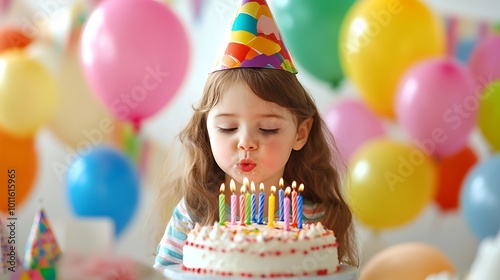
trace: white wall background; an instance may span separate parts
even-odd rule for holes
[[[191,106],[200,96],[205,78],[224,34],[232,17],[237,1],[223,0],[206,0],[203,15],[198,22],[194,22],[189,1],[179,0],[173,2],[172,6],[185,24],[191,40],[192,54],[190,69],[183,87],[175,99],[162,111],[146,122],[142,132],[142,137],[149,139],[161,147],[167,148],[174,137],[189,117]],[[433,245],[443,251],[451,260],[462,275],[466,273],[475,255],[478,243],[465,224],[460,212],[440,214],[433,205],[429,205],[420,216],[409,224],[401,228],[374,233],[363,227],[359,227],[360,246],[364,249],[366,259],[382,248],[394,244],[411,241],[422,241]],[[64,143],[57,139],[48,128],[44,128],[37,135],[36,142],[39,159],[39,169],[33,192],[18,212],[17,244],[25,244],[36,211],[42,206],[60,238],[61,233],[58,229],[74,219],[66,200],[64,183],[52,168],[54,162],[64,163],[69,155]],[[121,255],[130,256],[143,263],[152,265],[155,246],[151,241],[149,233],[151,225],[146,223],[153,196],[151,191],[158,177],[163,153],[153,158],[140,202],[140,206],[133,220],[116,244],[116,252]],[[458,14],[477,19],[493,19],[500,21],[500,1],[491,0],[475,1],[460,0],[450,1],[427,0],[436,11],[443,14]],[[321,111],[324,112],[336,99],[356,95],[354,90],[348,83],[344,83],[336,93],[328,86],[301,71],[298,75],[301,80],[313,94]],[[46,9],[48,3],[55,0],[27,0],[14,3],[16,13],[7,20],[22,23],[22,19],[32,18],[35,12]],[[485,153],[480,137],[476,134],[471,140],[480,153]],[[70,5],[75,1],[59,0],[61,7]],[[20,254],[24,253],[24,245],[17,248]],[[85,244],[90,241],[82,240]],[[393,128],[398,133],[398,128]]]

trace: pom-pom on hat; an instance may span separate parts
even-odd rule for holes
[[[284,70],[295,74],[298,72],[288,51],[266,0],[241,0],[241,4],[238,9],[230,31],[221,48],[212,71],[236,68],[267,68]]]

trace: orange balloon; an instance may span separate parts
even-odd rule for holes
[[[9,208],[15,207],[15,213],[28,196],[33,187],[37,171],[37,157],[35,149],[33,137],[23,138],[16,138],[9,135],[5,132],[0,130],[0,162],[0,170],[1,172],[0,179],[3,185],[7,184],[7,189],[3,188],[2,198],[0,201],[0,212],[9,214]]]
[[[361,280],[423,280],[428,276],[446,271],[452,275],[456,273],[453,265],[449,259],[439,250],[429,245],[422,243],[404,243],[392,246],[383,250],[370,259],[366,265],[361,271],[358,279]]]
[[[441,210],[446,211],[458,209],[460,193],[462,188],[462,183],[471,167],[476,163],[478,159],[474,151],[469,147],[465,147],[457,153],[442,159],[438,164],[438,182],[435,201]]]
[[[12,48],[23,48],[29,44],[32,40],[33,39],[29,37],[20,30],[14,27],[2,27],[4,28],[0,28],[0,52]]]

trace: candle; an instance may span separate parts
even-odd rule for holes
[[[246,225],[250,225],[251,223],[251,198],[249,190],[249,182],[247,178],[245,177],[243,181],[244,182],[245,192],[245,223]]]
[[[285,229],[286,231],[290,231],[290,197],[289,199],[290,191],[290,187],[287,187],[284,193],[285,194],[284,201],[284,221]]]
[[[243,185],[240,190],[240,225],[245,225],[245,195],[246,189],[244,185]]]
[[[257,219],[257,223],[259,224],[263,224],[263,216],[265,199],[264,190],[264,184],[262,183],[260,183],[259,190],[260,188],[259,201],[259,206]]]
[[[224,193],[225,189],[225,185],[223,182],[220,187],[219,204],[219,221],[220,225],[224,225],[225,223],[225,197]]]
[[[297,190],[296,192],[297,185],[296,181],[293,181],[292,184],[291,202],[292,204],[292,226],[297,226],[298,211],[297,206]]]
[[[297,205],[298,211],[298,223],[297,227],[300,229],[302,229],[302,223],[303,225],[302,216],[303,202],[303,198],[301,194],[303,192],[304,188],[304,184],[300,184],[299,188],[298,189]]]
[[[256,199],[255,190],[255,186],[254,182],[251,182],[251,193],[252,191],[251,198],[251,222],[256,223],[257,223],[256,210]]]
[[[271,191],[270,195],[268,199],[268,226],[270,227],[274,227],[274,215],[275,203],[275,199],[274,194],[276,190],[276,188],[275,186],[271,186]]]
[[[279,221],[283,221],[283,216],[284,218],[283,211],[283,204],[284,194],[283,187],[284,183],[283,178],[280,178],[279,183],[279,187],[280,187],[278,195],[279,197]]]
[[[230,185],[230,189],[232,193],[231,198],[231,225],[235,225],[236,224],[236,220],[237,202],[237,197],[235,193],[235,189],[236,189],[234,180],[232,179],[231,178]]]

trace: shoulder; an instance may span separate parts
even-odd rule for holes
[[[325,213],[324,208],[324,207],[316,203],[313,203],[307,200],[304,200],[303,207],[303,215],[305,220],[310,222],[314,221],[318,221],[322,219]]]
[[[173,218],[180,221],[186,222],[190,224],[192,223],[192,220],[187,210],[187,208],[184,199],[181,199],[181,200],[174,209],[173,211],[172,218]]]

